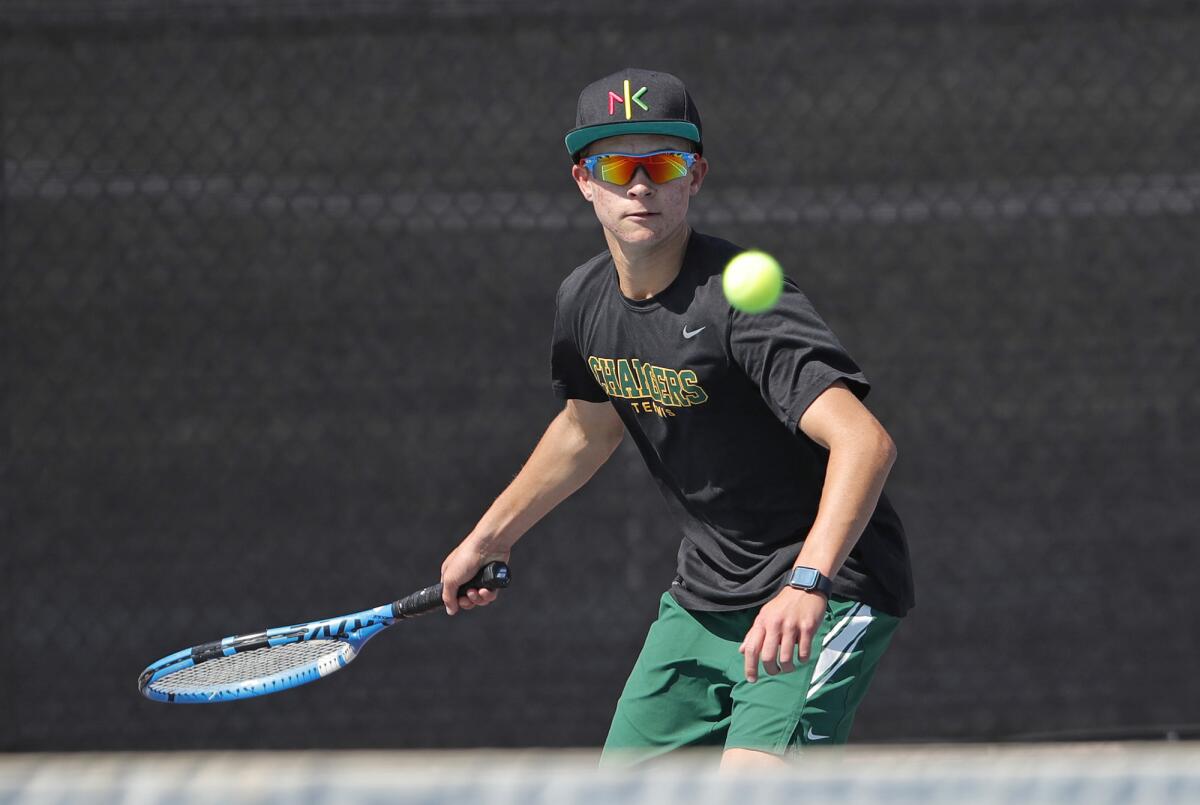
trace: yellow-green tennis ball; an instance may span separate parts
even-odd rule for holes
[[[783,273],[779,263],[770,255],[760,250],[749,250],[736,255],[725,268],[722,280],[724,294],[731,305],[741,311],[753,314],[762,313],[772,308],[780,297],[783,286]]]

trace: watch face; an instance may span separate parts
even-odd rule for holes
[[[818,581],[819,574],[815,569],[809,568],[796,568],[793,572],[790,583],[795,586],[807,589],[814,588]]]

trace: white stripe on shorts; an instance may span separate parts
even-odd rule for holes
[[[811,699],[837,672],[851,657],[858,644],[875,618],[873,610],[865,604],[860,604],[853,609],[832,628],[823,641],[821,652],[814,670],[807,697]]]

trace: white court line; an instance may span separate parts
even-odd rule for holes
[[[1088,745],[857,747],[808,751],[774,773],[717,774],[718,754],[711,752],[680,753],[641,768],[596,770],[597,752],[544,751],[418,752],[375,751],[106,753],[0,755],[0,803],[98,805],[171,802],[181,805],[260,803],[332,805],[348,802],[454,804],[485,801],[489,805],[659,805],[717,805],[831,800],[843,805],[1022,805],[1058,803],[1147,805],[1195,803],[1200,796],[1200,749],[1189,743],[1093,744]]]

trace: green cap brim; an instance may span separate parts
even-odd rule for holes
[[[676,120],[666,121],[643,120],[602,124],[584,127],[569,132],[565,138],[566,149],[572,156],[581,151],[590,144],[603,138],[627,134],[658,134],[679,137],[696,143],[700,143],[700,132],[694,123]]]

